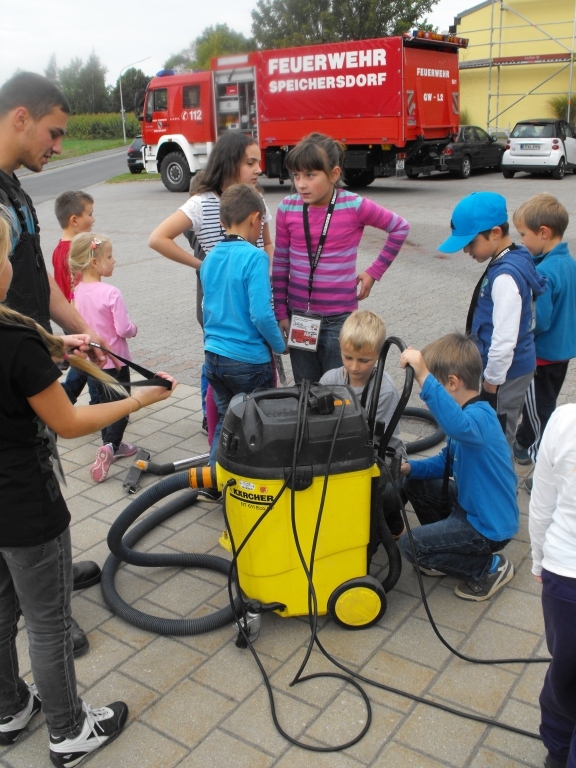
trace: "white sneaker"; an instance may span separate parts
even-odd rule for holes
[[[79,735],[73,738],[61,737],[50,735],[50,758],[53,765],[60,768],[64,766],[69,767],[77,765],[88,755],[97,749],[106,745],[115,739],[123,729],[128,715],[128,706],[123,702],[116,702],[95,710],[85,703],[83,705],[86,715],[82,730]]]
[[[26,706],[17,714],[0,719],[0,744],[8,745],[14,743],[19,737],[34,715],[40,711],[41,707],[41,701],[36,686],[33,684],[28,686],[30,695]]]

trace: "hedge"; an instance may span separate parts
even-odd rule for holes
[[[66,137],[73,139],[114,139],[123,137],[121,115],[112,113],[104,113],[100,114],[93,114],[73,115],[68,118]],[[140,124],[133,113],[127,113],[125,117],[126,121],[126,136],[132,138],[141,132]]]

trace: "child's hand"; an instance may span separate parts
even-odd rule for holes
[[[417,380],[420,385],[422,385],[429,372],[424,362],[421,352],[409,346],[401,355],[400,360],[400,364],[404,369],[408,364],[413,368]]]
[[[411,471],[411,467],[409,463],[407,462],[402,462],[401,465],[400,470],[400,474],[405,477],[409,476]]]
[[[289,332],[290,326],[290,319],[284,319],[279,321],[278,320],[279,329],[287,344]],[[289,349],[286,343],[286,348],[282,354],[289,354]]]
[[[177,385],[176,379],[164,372],[157,372],[156,376],[166,379],[172,383],[172,387],[171,389],[161,386],[152,386],[135,390],[131,395],[144,407],[169,398],[174,391]]]
[[[74,354],[86,358],[90,348],[89,346],[90,338],[89,334],[72,334],[62,336],[65,346],[71,349]]]
[[[357,277],[357,285],[360,284],[361,286],[359,291],[356,298],[360,301],[368,297],[373,286],[375,281],[376,280],[366,272],[361,272]]]

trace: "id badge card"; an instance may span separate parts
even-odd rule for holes
[[[316,352],[318,348],[318,343],[322,318],[318,316],[310,315],[303,315],[292,313],[287,344],[290,348],[306,350],[304,351]]]

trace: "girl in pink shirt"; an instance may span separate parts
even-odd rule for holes
[[[90,233],[81,233],[72,240],[69,258],[71,274],[81,273],[82,279],[74,288],[73,300],[78,311],[85,320],[106,342],[106,348],[130,361],[127,339],[136,336],[137,328],[130,320],[121,292],[115,287],[102,281],[102,277],[110,277],[113,273],[115,262],[110,241],[107,237]],[[111,464],[119,458],[135,455],[138,446],[121,441],[129,418],[125,417],[102,429],[102,446],[98,448],[95,461],[90,470],[91,478],[98,483],[104,481],[108,475]],[[130,382],[129,366],[125,365],[117,369],[109,357],[104,367],[107,373],[123,383]],[[100,403],[119,399],[119,395],[99,385]]]

